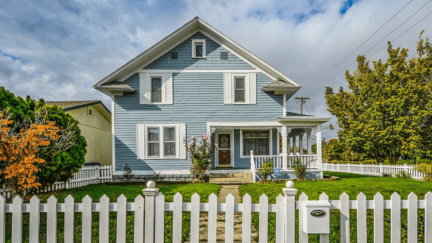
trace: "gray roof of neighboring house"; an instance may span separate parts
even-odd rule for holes
[[[111,113],[101,101],[102,100],[87,100],[85,101],[45,101],[45,103],[49,106],[55,105],[61,107],[64,111],[68,111],[77,109],[89,106],[100,104],[111,114]]]
[[[313,115],[303,114],[291,112],[286,112],[286,115],[289,116],[311,116]]]

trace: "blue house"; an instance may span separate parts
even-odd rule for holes
[[[291,167],[293,159],[297,156],[308,165],[310,177],[322,177],[321,143],[317,143],[317,154],[313,155],[311,147],[312,134],[316,135],[317,141],[321,141],[321,124],[327,122],[329,118],[298,114],[287,111],[286,102],[299,90],[301,86],[202,20],[196,17],[97,83],[93,87],[112,98],[112,127],[114,175],[121,175],[126,161],[136,175],[188,175],[191,164],[183,142],[183,138],[200,137],[204,134],[210,135],[213,142],[219,145],[214,155],[211,173],[224,172],[245,172],[260,168],[263,162],[270,161],[284,173],[290,177],[293,171]],[[306,141],[307,153],[303,154],[303,145]],[[290,154],[291,146],[294,152]],[[296,153],[296,147],[301,151]]]

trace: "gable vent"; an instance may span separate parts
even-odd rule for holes
[[[171,59],[178,59],[178,53],[176,52],[171,52]]]
[[[220,58],[223,59],[228,59],[228,52],[221,52],[220,54]]]

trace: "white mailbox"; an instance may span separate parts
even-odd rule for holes
[[[308,234],[330,234],[330,203],[327,201],[323,201],[307,201],[303,203],[303,231]]]

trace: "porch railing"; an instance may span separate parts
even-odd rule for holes
[[[307,168],[319,168],[318,163],[318,156],[316,155],[289,155],[288,157],[287,166],[288,168],[292,168],[295,160],[298,159],[300,160],[302,164],[307,166]]]

